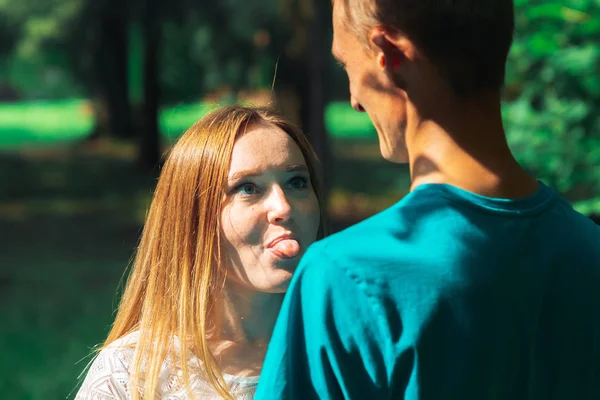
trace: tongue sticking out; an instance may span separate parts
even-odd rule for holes
[[[278,257],[285,258],[292,258],[298,255],[300,251],[300,247],[298,241],[291,239],[284,239],[275,244],[271,249]]]

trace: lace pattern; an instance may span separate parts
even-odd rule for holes
[[[99,353],[90,367],[75,400],[130,400],[131,394],[129,385],[130,377],[130,370],[135,350],[134,346],[138,339],[139,333],[135,332],[116,341]],[[177,366],[172,357],[168,356],[162,366],[159,375],[156,399],[163,400],[182,400],[191,398],[184,388],[181,368]],[[252,400],[254,396],[258,382],[258,377],[238,377],[224,374],[224,378],[230,388],[232,394],[238,400]],[[201,374],[190,373],[190,379],[192,399],[215,400],[222,399],[206,381]],[[193,355],[187,362],[193,365],[201,365],[200,361]],[[180,348],[180,343],[175,337],[174,342],[175,351]],[[138,388],[141,395],[142,387]]]

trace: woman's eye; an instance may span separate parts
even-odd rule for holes
[[[289,180],[288,183],[289,186],[294,189],[303,189],[308,187],[308,180],[306,177],[298,176]]]
[[[239,185],[236,189],[236,191],[245,195],[252,195],[257,193],[258,191],[255,185],[251,183],[246,183]]]

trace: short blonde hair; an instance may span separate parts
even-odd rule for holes
[[[342,6],[346,25],[366,48],[372,47],[368,42],[368,33],[373,27],[382,26],[401,32],[414,42],[436,67],[441,75],[453,89],[457,96],[466,97],[476,92],[489,89],[496,90],[504,85],[506,60],[512,42],[514,26],[514,8],[512,0],[456,0],[450,2],[446,0],[333,0]]]

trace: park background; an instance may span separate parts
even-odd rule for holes
[[[73,398],[78,375],[89,360],[90,349],[106,337],[118,298],[114,293],[132,256],[164,155],[182,132],[214,105],[237,102],[274,106],[305,129],[323,161],[331,219],[335,231],[361,220],[399,200],[409,190],[408,168],[381,160],[375,132],[366,115],[354,112],[349,106],[346,76],[329,55],[331,6],[329,0],[18,0],[0,0],[0,398],[11,400]],[[516,34],[510,56],[504,98],[504,117],[509,143],[521,163],[544,182],[556,188],[581,212],[595,219],[600,212],[600,0],[515,0]]]

